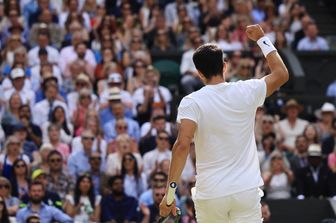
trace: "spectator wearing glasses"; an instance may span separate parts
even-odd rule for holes
[[[60,197],[56,192],[52,191],[46,189],[49,183],[47,176],[47,173],[41,169],[37,169],[35,170],[34,170],[31,176],[32,181],[38,181],[43,184],[44,188],[44,191],[43,202],[48,205],[51,206],[55,207],[61,210],[62,210],[62,201]],[[27,192],[21,199],[22,203],[20,204],[20,208],[25,207],[28,205],[29,201],[29,195]]]
[[[49,153],[49,154],[47,158],[47,162],[49,167],[49,174],[47,175],[47,179],[49,183],[47,185],[47,189],[50,191],[56,192],[60,197],[62,201],[63,200],[67,194],[74,190],[74,184],[75,180],[73,178],[63,167],[63,158],[62,154],[58,151],[54,150]]]
[[[88,173],[92,178],[92,180],[94,188],[95,195],[104,194],[108,194],[109,191],[107,190],[106,186],[106,182],[107,178],[105,174],[101,171],[102,160],[102,156],[99,152],[95,151],[93,151],[90,156],[89,160],[90,166],[90,170]]]
[[[76,178],[81,175],[89,171],[90,170],[89,157],[91,156],[93,144],[95,137],[92,131],[90,130],[84,130],[81,135],[81,141],[83,145],[83,150],[79,150],[73,153],[69,156],[68,163],[68,168],[70,175]]]
[[[12,187],[12,195],[17,197],[20,199],[28,192],[28,188],[30,181],[28,174],[29,172],[28,167],[24,160],[20,159],[17,159],[13,164],[13,171],[10,179]]]
[[[154,202],[152,205],[147,206],[143,204],[140,204],[140,209],[142,213],[143,217],[141,223],[145,223],[154,222],[160,217],[159,210],[159,206],[161,201],[165,194],[166,187],[164,186],[158,186],[153,188],[152,198]]]
[[[124,134],[128,134],[128,125],[126,120],[124,119],[117,119],[117,121],[115,123],[116,138],[119,135]],[[108,154],[116,152],[117,142],[116,144],[116,139],[113,139],[108,145]],[[131,137],[131,151],[134,152],[139,152],[138,150],[138,146],[137,141],[135,138]]]
[[[146,175],[140,170],[135,157],[132,153],[125,153],[123,157],[122,162],[121,175],[123,176],[124,182],[124,190],[126,195],[136,197],[134,198],[139,198],[139,197],[147,188],[147,182]]]
[[[42,183],[38,181],[33,181],[30,186],[29,189],[29,202],[27,206],[19,210],[16,216],[17,223],[25,223],[31,214],[38,214],[40,217],[41,222],[46,223],[51,223],[54,221],[56,221],[64,223],[73,223],[73,221],[69,216],[65,214],[60,210],[52,206],[47,205],[43,201],[43,199],[45,195],[45,189],[43,183]]]
[[[10,182],[7,178],[0,176],[0,204],[2,200],[4,202],[9,216],[15,216],[18,209],[19,209],[20,201],[17,197],[11,195],[11,186]]]
[[[171,160],[171,153],[170,148],[171,146],[169,140],[169,136],[167,132],[163,130],[157,133],[156,140],[156,147],[154,150],[146,152],[143,157],[144,163],[144,167],[143,171],[149,179],[150,174],[155,170],[161,161],[167,159]]]
[[[124,184],[122,176],[117,175],[112,177],[111,177],[109,181],[109,185],[111,188],[112,193],[109,195],[102,198],[101,205],[101,222],[134,222],[138,219],[138,215],[137,211],[138,203],[137,199],[133,197],[127,196],[124,191]]]
[[[139,200],[139,204],[145,204],[143,205],[149,206],[153,204],[154,203],[152,193],[153,195],[153,188],[155,187],[159,187],[166,186],[167,184],[167,174],[163,172],[153,172],[150,177],[149,186],[149,188],[144,192],[140,195]]]
[[[9,136],[4,146],[4,150],[0,156],[0,166],[2,174],[2,176],[7,177],[5,178],[10,179],[12,175],[13,167],[14,162],[18,159],[23,159],[25,163],[29,164],[30,162],[29,158],[27,155],[23,154],[22,148],[22,144],[18,138],[19,137],[13,136]]]

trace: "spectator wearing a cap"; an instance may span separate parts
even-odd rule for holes
[[[83,73],[82,73],[78,75],[75,80],[75,90],[67,95],[67,100],[69,111],[71,115],[72,116],[78,104],[79,94],[79,92],[83,89],[92,90],[92,87],[90,79],[88,75]],[[91,99],[90,108],[94,109],[98,108],[98,99],[96,95],[91,91],[90,98],[91,96]]]
[[[52,74],[52,76],[56,77],[59,86],[62,86],[63,82],[63,81],[60,69],[58,68],[57,64],[54,64],[48,61],[48,51],[44,48],[40,48],[38,52],[38,56],[40,63],[37,64],[31,67],[31,76],[32,88],[35,92],[39,89],[41,84],[43,80],[41,77],[43,72],[48,72]]]
[[[172,99],[172,96],[170,92],[166,87],[159,85],[160,79],[160,75],[159,71],[152,66],[149,66],[146,71],[145,76],[145,86],[139,88],[135,91],[133,96],[134,104],[134,114],[137,114],[137,119],[140,124],[142,124],[150,119],[152,109],[155,107],[160,107],[164,109],[167,115],[170,115],[170,103]]]
[[[119,119],[124,119],[127,123],[128,129],[127,133],[138,142],[140,138],[140,128],[138,122],[125,116],[124,107],[124,105],[120,102],[116,102],[111,105],[111,111],[113,115],[114,118],[106,122],[103,122],[103,130],[105,134],[105,139],[108,143],[112,141],[117,136],[115,128],[116,122]]]
[[[297,194],[299,199],[309,198],[312,197],[319,198],[324,197],[322,198],[332,197],[336,196],[336,176],[328,167],[323,161],[321,147],[319,144],[311,144],[308,149],[308,166],[303,168],[299,169],[296,175],[296,188]]]
[[[134,115],[132,114],[133,104],[133,100],[131,94],[127,91],[124,90],[124,85],[122,75],[118,73],[110,73],[108,77],[106,82],[107,82],[105,87],[102,88],[105,89],[101,92],[100,97],[100,108],[105,108],[109,106],[108,100],[109,96],[109,89],[115,87],[119,88],[120,92],[121,100],[125,107],[126,116],[130,118]]]
[[[15,68],[11,70],[10,77],[13,88],[10,89],[5,92],[4,97],[5,100],[9,100],[9,99],[14,92],[15,92],[19,93],[23,104],[28,104],[32,107],[31,108],[34,106],[35,100],[35,95],[33,91],[24,87],[25,83],[25,75],[26,77],[25,71],[21,68]]]
[[[41,169],[36,169],[32,172],[31,179],[33,181],[38,181],[42,183],[44,187],[45,191],[43,198],[43,202],[48,205],[51,206],[55,207],[61,210],[62,210],[62,201],[60,197],[57,193],[56,191],[51,191],[47,189],[49,183],[48,178],[48,173]],[[25,207],[28,205],[29,201],[29,195],[27,192],[26,195],[25,193],[21,199],[21,201],[20,208]]]
[[[16,217],[17,223],[25,223],[31,214],[38,214],[40,217],[41,222],[46,223],[51,223],[54,221],[65,223],[73,223],[73,221],[69,216],[65,214],[60,210],[43,202],[43,200],[45,196],[45,189],[44,184],[38,181],[34,181],[30,184],[29,189],[29,202],[27,206],[20,209],[17,214]]]
[[[36,103],[33,109],[33,123],[37,125],[42,126],[49,118],[51,113],[56,106],[61,106],[63,107],[65,111],[66,117],[68,120],[69,116],[67,106],[64,102],[60,100],[60,98],[57,84],[51,82],[47,84],[46,85],[44,89],[45,99],[41,100],[40,102]]]
[[[286,114],[286,118],[282,120],[278,123],[276,127],[280,134],[283,141],[281,145],[280,146],[283,150],[294,153],[295,148],[295,138],[299,135],[303,134],[303,132],[308,123],[307,121],[299,118],[299,115],[303,110],[304,109],[302,105],[298,103],[295,99],[289,99],[283,107],[283,112]]]
[[[42,141],[42,132],[40,127],[32,123],[32,118],[31,109],[29,105],[21,105],[19,109],[19,117],[20,121],[25,127],[27,131],[27,141],[33,142],[35,145],[39,147],[41,145]]]
[[[73,191],[74,187],[75,180],[68,172],[64,167],[63,163],[64,163],[62,155],[59,151],[55,150],[54,150],[49,153],[47,157],[47,161],[49,172],[47,176],[48,183],[47,185],[47,189],[56,193],[60,196],[61,200],[64,200],[65,196]]]
[[[26,162],[24,163],[30,164],[30,160],[28,156],[24,154],[22,148],[22,144],[18,137],[12,135],[8,137],[6,141],[4,146],[4,150],[0,155],[0,165],[1,169],[0,170],[3,176],[9,179],[10,179],[13,169],[13,165],[16,159],[22,159]]]
[[[321,141],[332,135],[333,131],[333,121],[335,117],[335,113],[336,111],[335,107],[332,103],[326,102],[325,102],[320,109],[318,109],[315,113],[316,117],[320,120],[319,121],[317,124],[318,130]]]
[[[44,32],[39,32],[37,38],[37,46],[33,47],[28,53],[28,63],[30,66],[34,66],[35,65],[40,64],[41,61],[39,59],[39,51],[40,49],[44,49],[47,51],[48,61],[53,64],[57,64],[59,59],[59,54],[58,50],[50,45],[50,37],[48,33]]]

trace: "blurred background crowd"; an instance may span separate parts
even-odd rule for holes
[[[319,35],[319,28],[303,4],[296,0],[128,0],[0,0],[0,162],[0,222],[52,222],[96,222],[154,222],[159,215],[158,205],[164,195],[171,156],[171,149],[178,131],[175,121],[176,109],[181,97],[203,87],[192,61],[193,51],[203,43],[211,42],[216,43],[224,50],[227,63],[226,81],[231,82],[264,77],[269,71],[267,64],[257,45],[249,40],[245,33],[245,27],[250,24],[260,24],[277,49],[289,49],[301,51],[328,51],[333,49],[332,42]],[[304,108],[295,98],[278,103],[279,110],[266,105],[257,109],[255,131],[263,179],[265,183],[264,190],[266,199],[299,199],[336,197],[336,155],[335,144],[336,128],[334,104],[321,100],[322,106],[307,120],[298,117]],[[196,223],[193,203],[190,194],[190,188],[195,184],[195,145],[191,145],[190,154],[183,173],[176,198],[177,204],[182,210],[181,223]],[[336,82],[327,89],[328,96],[336,96]],[[266,222],[270,215],[266,203],[262,211]],[[181,55],[179,62],[168,59],[177,54]]]

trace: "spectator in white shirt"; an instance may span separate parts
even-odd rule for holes
[[[153,150],[145,153],[143,157],[144,163],[144,168],[143,170],[149,180],[149,178],[150,174],[156,169],[161,162],[162,161],[166,159],[171,159],[171,154],[170,147],[169,136],[167,132],[163,130],[163,131],[158,132],[156,139],[156,141],[157,147]]]
[[[192,59],[192,56],[194,52],[203,42],[201,38],[202,37],[197,37],[190,40],[192,43],[192,48],[189,50],[183,53],[180,68],[180,72],[183,76],[181,80],[181,82],[182,88],[185,94],[189,94],[191,93],[202,86],[204,85],[202,83],[198,76],[197,71]]]
[[[40,32],[38,35],[37,41],[38,45],[30,50],[28,53],[28,63],[30,66],[34,66],[35,65],[40,64],[39,54],[39,50],[42,48],[46,49],[48,53],[48,60],[49,62],[54,64],[58,63],[59,57],[59,53],[57,49],[49,45],[49,42],[50,38],[48,33],[46,32]]]
[[[61,96],[59,96],[58,91],[58,85],[53,82],[48,82],[45,86],[44,91],[45,95],[45,99],[35,104],[34,108],[33,109],[33,120],[34,124],[41,126],[46,122],[47,122],[51,113],[56,106],[61,106],[64,108],[65,112],[66,119],[69,119],[69,115],[67,109],[67,105],[61,100]]]
[[[327,42],[323,37],[317,35],[319,31],[315,23],[312,23],[308,25],[305,31],[305,37],[299,41],[297,48],[297,50],[310,51],[317,50],[315,51],[329,50],[329,46]]]
[[[20,96],[23,104],[29,104],[31,108],[32,108],[35,102],[35,95],[33,91],[28,89],[24,88],[25,82],[25,71],[21,68],[15,68],[11,71],[10,78],[10,79],[12,83],[13,88],[12,88],[8,90],[4,93],[4,98],[7,102],[12,95],[12,94],[16,92],[19,93]]]

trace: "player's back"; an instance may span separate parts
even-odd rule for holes
[[[254,135],[254,124],[256,108],[264,102],[266,91],[266,85],[264,80],[250,80],[231,83],[223,83],[215,85],[208,85],[197,91],[185,97],[180,104],[178,120],[185,118],[191,119],[197,123],[197,127],[194,138],[196,149],[196,166],[197,170],[196,185],[197,188],[196,199],[209,199],[217,197],[224,196],[250,189],[262,185]]]

